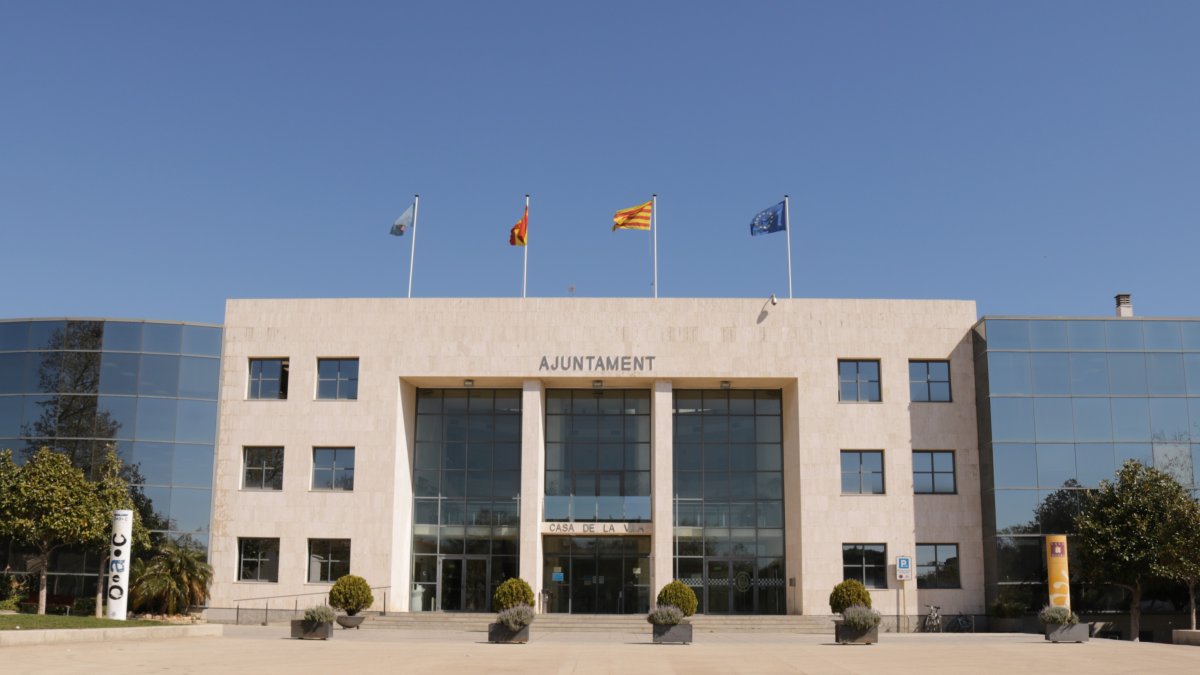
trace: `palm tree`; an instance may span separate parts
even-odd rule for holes
[[[184,611],[191,606],[203,604],[207,600],[212,576],[212,568],[205,560],[203,551],[169,541],[164,541],[149,562],[138,560],[134,562],[130,592],[131,602],[135,608],[174,614]]]

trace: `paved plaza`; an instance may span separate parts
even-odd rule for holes
[[[920,673],[1022,673],[1033,672],[1190,674],[1200,673],[1200,648],[1097,640],[1084,644],[1050,644],[1037,635],[999,634],[954,635],[884,634],[874,646],[836,646],[826,636],[747,633],[696,634],[697,642],[689,646],[649,644],[649,626],[644,634],[604,633],[537,633],[534,623],[530,645],[490,645],[483,632],[338,630],[329,642],[289,640],[287,626],[226,626],[224,637],[10,647],[0,649],[1,670],[6,673],[97,673],[101,672],[242,673],[348,672],[377,673],[543,673],[566,674],[615,673],[695,674],[762,673]]]

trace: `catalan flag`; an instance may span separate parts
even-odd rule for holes
[[[637,206],[621,210],[614,214],[612,231],[620,229],[650,230],[650,225],[653,208],[653,199]]]
[[[521,246],[523,247],[527,245],[528,214],[528,206],[526,206],[523,216],[511,229],[509,242],[511,246]]]

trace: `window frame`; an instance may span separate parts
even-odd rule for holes
[[[248,384],[246,394],[247,400],[287,400],[290,369],[290,357],[249,357],[248,362]],[[264,378],[262,374],[262,368],[260,364],[258,375],[255,374],[255,365],[273,361],[279,362],[280,368],[279,378]],[[275,382],[278,381],[278,396],[262,396],[262,389],[264,382]]]
[[[351,538],[308,538],[307,545],[306,584],[332,584],[342,576],[350,574],[352,558]],[[344,545],[345,560],[334,560],[335,555],[334,546]],[[314,561],[318,571],[317,578],[313,578]],[[314,546],[324,546],[320,551],[314,551]],[[338,565],[336,573],[334,565]],[[325,557],[318,557],[321,553]],[[342,550],[335,553],[341,554]]]
[[[859,359],[851,358],[838,358],[838,401],[844,403],[882,403],[882,369],[881,360],[864,358]],[[875,364],[877,379],[863,378],[861,371],[861,366],[868,363]],[[854,379],[843,378],[842,373],[843,364],[855,364],[855,375]],[[855,398],[843,398],[843,388],[852,382],[855,387]],[[863,388],[872,384],[876,386],[877,398],[864,397]]]
[[[918,589],[961,589],[961,560],[958,543],[917,543],[916,547],[918,552],[916,556],[916,580]],[[932,546],[934,550],[933,578],[937,583],[930,585],[923,577],[921,569],[929,569],[929,565],[921,565],[923,558],[919,552],[922,546]],[[952,557],[955,561],[955,577],[953,585],[943,585],[940,581],[946,570],[947,562]],[[954,556],[947,556],[944,560],[938,549],[953,547]]]
[[[955,450],[922,450],[912,450],[913,458],[913,495],[957,495],[957,459]],[[936,467],[935,456],[939,454],[949,454],[951,461],[951,468],[949,472],[939,471]],[[937,491],[937,476],[946,474],[950,475],[952,490],[948,491]],[[929,475],[933,489],[928,491],[918,489],[917,477],[918,473]],[[918,470],[915,456],[919,455],[928,455],[930,459],[928,471]]]
[[[952,376],[949,359],[909,359],[910,401],[924,403],[953,403],[953,396]],[[939,379],[935,380],[932,375],[930,365],[936,363],[946,364],[946,377],[944,381]],[[943,399],[934,399],[932,395],[932,385],[944,383],[947,389],[947,397]],[[913,379],[912,367],[917,364],[924,364],[925,379]],[[925,398],[921,399],[912,396],[914,385],[923,385],[925,393]]]
[[[842,544],[842,557],[843,579],[855,579],[864,585],[867,589],[886,590],[888,586],[887,566],[888,566],[887,543],[876,542],[864,543],[853,542]],[[882,565],[868,565],[866,560],[867,554],[867,547],[882,547]],[[877,569],[881,570],[883,585],[869,585],[866,573],[868,569]],[[858,548],[860,553],[858,562],[847,564],[846,559],[847,553],[853,553],[852,548]],[[846,571],[848,567],[855,567],[858,571],[857,576],[847,576]]]
[[[310,478],[310,490],[322,492],[354,492],[355,467],[357,462],[355,446],[313,446],[311,455],[312,467]],[[328,467],[318,466],[317,457],[319,452],[333,452],[332,466]],[[318,487],[318,472],[326,472],[330,472],[329,487]],[[348,453],[351,458],[350,466],[339,468],[337,461],[339,453]],[[343,474],[349,471],[349,487],[338,487],[339,474]]]
[[[358,400],[359,366],[360,359],[356,357],[318,357],[316,370],[317,378],[316,385],[315,400],[328,401],[335,401]],[[321,365],[327,362],[337,363],[337,370],[332,378],[322,377],[321,372]],[[353,377],[343,377],[343,364],[352,361],[355,365]],[[322,396],[322,384],[326,382],[333,382],[334,396]],[[348,389],[351,382],[353,382],[352,395],[343,396],[343,389]]]
[[[279,583],[279,569],[280,539],[268,537],[238,537],[238,562],[237,581],[251,583]],[[263,542],[273,542],[273,548],[274,558],[263,556],[264,551],[260,550],[256,552],[257,557],[251,560],[247,560],[245,548],[251,542],[257,542],[260,547]],[[255,565],[256,575],[252,578],[244,575],[248,561]],[[263,572],[264,566],[269,571],[273,572],[273,578],[264,578]],[[267,554],[271,552],[268,546]],[[270,565],[273,561],[273,570]]]
[[[267,492],[283,491],[283,476],[285,460],[285,454],[283,446],[243,446],[242,481],[241,489],[246,491]],[[273,484],[277,482],[278,486],[267,486],[266,481],[268,467],[262,462],[252,466],[250,462],[250,453],[257,451],[261,452],[270,451],[277,451],[278,465]],[[261,472],[259,480],[251,482],[249,479],[251,470]]]
[[[883,450],[842,449],[839,455],[839,470],[841,478],[840,485],[842,495],[887,495],[886,476],[886,464]],[[880,468],[878,472],[880,485],[880,491],[865,491],[864,484],[864,476],[875,475],[875,471],[864,471],[863,455],[874,454],[879,456],[879,464]],[[858,471],[851,473],[844,469],[843,460],[849,455],[858,455]],[[845,478],[849,475],[858,475],[858,491],[845,491]]]

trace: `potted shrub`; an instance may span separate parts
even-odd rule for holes
[[[372,605],[374,600],[369,584],[361,577],[353,575],[345,575],[336,580],[329,593],[329,603],[331,607],[344,610],[347,614],[336,616],[336,622],[345,629],[350,628],[358,628],[366,617],[358,614],[360,611]]]
[[[841,620],[835,622],[835,639],[838,644],[874,644],[878,642],[878,628],[881,622],[881,616],[879,612],[862,605],[852,605],[843,611]]]
[[[845,614],[851,607],[860,607],[869,611],[872,605],[870,595],[861,582],[853,579],[847,579],[834,587],[829,598],[830,609],[834,613],[843,615],[842,620],[835,620],[835,641],[841,644],[853,643],[866,644],[877,642],[878,636],[878,627],[880,619],[876,618],[873,626],[868,626],[868,631],[871,635],[864,634],[855,639],[859,631],[844,626],[846,618]],[[867,620],[862,617],[861,613],[855,612],[855,618],[856,624]]]
[[[990,625],[992,632],[1003,632],[1007,633],[1022,632],[1025,604],[1017,600],[1002,596],[990,605],[990,614],[991,618]]]
[[[332,628],[335,617],[335,611],[327,605],[319,605],[306,610],[303,620],[291,620],[291,637],[302,639],[327,639],[332,637]]]
[[[528,583],[519,578],[511,578],[504,581],[496,590],[493,597],[493,609],[497,610],[497,621],[488,626],[488,641],[494,643],[527,643],[529,639],[529,626],[534,618],[534,595]]]
[[[1089,638],[1089,625],[1078,623],[1078,617],[1066,607],[1052,606],[1046,606],[1038,614],[1039,622],[1043,625],[1045,633],[1045,639],[1054,642],[1087,642]]]
[[[695,593],[690,587],[677,580],[672,580],[660,590],[656,600],[657,607],[647,617],[648,622],[652,624],[652,638],[654,644],[671,643],[679,643],[688,644],[692,642],[693,626],[685,619],[695,613],[698,603]]]

